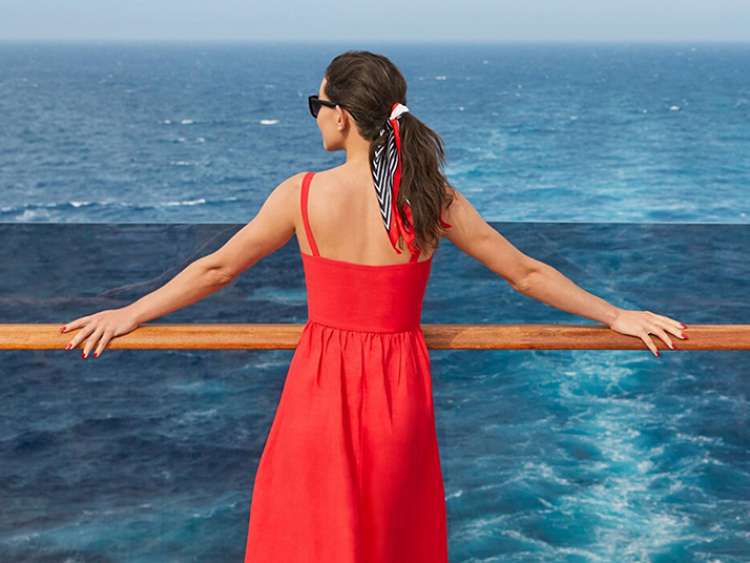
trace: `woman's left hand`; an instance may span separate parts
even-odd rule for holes
[[[617,316],[608,326],[612,329],[623,334],[640,337],[655,356],[659,356],[658,350],[648,333],[652,333],[660,337],[670,348],[675,349],[667,332],[671,333],[682,339],[686,338],[683,331],[687,327],[682,323],[671,318],[648,311],[632,310],[621,309]]]

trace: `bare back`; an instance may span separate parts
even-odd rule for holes
[[[309,186],[307,197],[307,212],[313,239],[321,256],[331,259],[366,265],[408,264],[410,257],[408,249],[402,244],[402,253],[398,254],[391,244],[382,219],[373,181],[368,168],[357,174],[343,165],[336,168],[314,173]],[[312,255],[312,250],[305,231],[300,207],[295,217],[295,231],[301,252]],[[419,256],[419,262],[430,259],[434,249],[428,249]]]

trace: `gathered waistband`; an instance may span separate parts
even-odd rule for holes
[[[366,327],[334,323],[322,320],[312,319],[308,319],[305,325],[318,325],[327,328],[350,332],[382,334],[394,334],[414,332],[421,332],[421,325],[419,324],[403,328],[396,328],[392,329],[380,327]]]

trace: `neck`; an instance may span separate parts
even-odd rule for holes
[[[369,150],[372,143],[357,134],[351,135],[350,133],[344,141],[344,147],[346,154],[346,165],[352,167],[369,166]]]
[[[345,165],[352,168],[369,167],[370,163],[369,158],[369,153],[352,153],[347,150],[346,156]]]

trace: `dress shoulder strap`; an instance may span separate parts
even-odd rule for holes
[[[308,212],[308,197],[311,180],[314,174],[312,171],[308,171],[305,175],[303,179],[301,191],[301,213],[306,234],[307,241],[311,251],[314,256],[319,256],[318,250],[312,232],[309,221]]]

